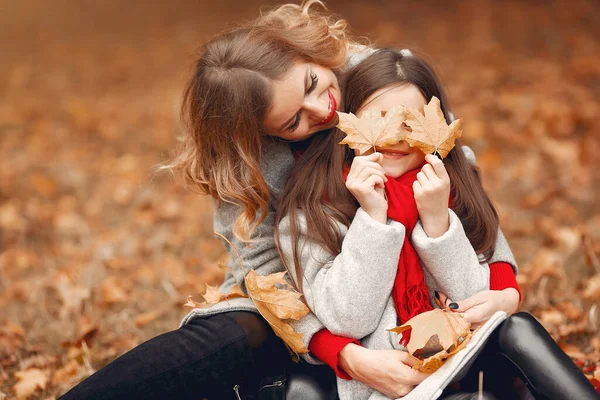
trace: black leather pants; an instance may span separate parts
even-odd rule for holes
[[[535,399],[562,399],[585,400],[600,399],[600,395],[594,389],[585,376],[559,347],[544,328],[531,314],[522,312],[511,316],[497,328],[461,383],[461,391],[457,393],[449,390],[441,398],[449,400],[462,400],[477,399],[479,371],[484,371],[484,388],[488,399],[519,399],[515,386],[515,378],[521,379]]]
[[[524,395],[540,399],[560,399],[585,400],[600,399],[600,395],[595,390],[584,375],[554,341],[542,325],[529,313],[521,312],[511,316],[496,329],[460,384],[460,390],[447,389],[440,398],[444,400],[478,400],[479,370],[484,372],[484,391],[482,400],[503,400],[518,399]],[[296,384],[293,396],[287,397],[291,400],[306,399],[330,400],[334,388],[329,393],[323,385],[323,374],[329,372],[320,370],[321,384],[311,384],[311,375],[302,376],[301,382]],[[297,374],[291,373],[290,384],[297,379]],[[316,387],[321,388],[319,398],[314,392]],[[518,378],[524,383],[519,386]]]

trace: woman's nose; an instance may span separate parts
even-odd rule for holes
[[[306,96],[303,106],[304,109],[311,122],[317,123],[328,117],[330,113],[329,105],[330,101],[329,96],[326,90],[322,95],[316,96]]]

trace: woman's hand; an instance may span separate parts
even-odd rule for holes
[[[417,179],[413,184],[414,195],[421,222],[425,233],[431,238],[436,238],[441,236],[449,229],[449,222],[448,205],[450,193],[450,179],[442,161],[433,155],[429,154],[424,157],[427,163],[417,175]]]
[[[404,396],[430,375],[410,368],[419,360],[405,352],[398,350],[371,350],[355,344],[347,344],[339,354],[339,366],[353,378],[363,383],[393,399]]]
[[[383,156],[379,153],[374,153],[367,156],[358,156],[354,158],[346,182],[346,187],[358,201],[365,212],[374,219],[385,224],[387,220],[387,210],[388,204],[385,197],[384,184],[387,180],[384,173],[383,167],[378,163]]]
[[[440,300],[447,308],[454,312],[458,312],[463,313],[465,319],[471,323],[474,328],[488,321],[496,311],[503,311],[510,315],[517,311],[519,304],[519,294],[517,290],[513,288],[507,288],[503,290],[490,290],[482,291],[466,299],[452,303],[451,301],[445,300],[446,296],[440,292]],[[459,307],[454,306],[450,307],[451,304],[455,304]]]

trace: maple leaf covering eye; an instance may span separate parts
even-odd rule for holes
[[[438,98],[434,96],[427,105],[424,106],[424,115],[417,110],[407,107],[405,109],[406,120],[403,122],[411,128],[411,132],[406,135],[405,139],[411,147],[417,147],[426,154],[433,154],[437,153],[441,158],[445,158],[455,145],[455,139],[462,137],[462,120],[458,119],[453,121],[450,125],[447,124]]]
[[[403,140],[404,136],[400,129],[400,125],[404,119],[404,112],[402,106],[397,106],[384,113],[381,109],[374,107],[369,108],[363,112],[360,118],[351,113],[346,113],[338,112],[339,120],[337,127],[348,135],[339,144],[347,144],[350,148],[358,150],[361,155],[372,148],[391,146]]]

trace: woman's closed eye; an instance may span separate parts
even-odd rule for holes
[[[309,84],[307,89],[306,90],[306,94],[309,94],[314,91],[318,83],[318,78],[317,74],[311,71],[309,77],[310,75],[310,84]],[[286,129],[290,132],[291,132],[295,131],[299,125],[301,118],[302,111],[299,111],[296,115],[294,120],[291,125]]]
[[[310,76],[311,82],[306,92],[308,94],[312,92],[316,87],[318,83],[318,78],[317,74],[311,71]]]

